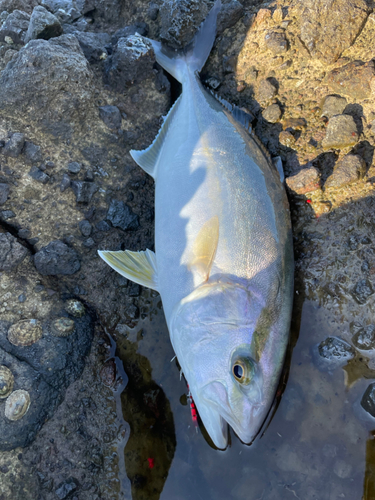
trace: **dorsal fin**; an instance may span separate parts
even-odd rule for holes
[[[147,249],[146,251],[135,252],[127,250],[123,251],[98,251],[99,256],[111,267],[123,276],[143,286],[153,289],[157,291],[157,269],[155,253]]]
[[[162,147],[172,121],[175,114],[181,101],[182,95],[180,96],[173,105],[164,119],[164,121],[159,131],[152,144],[147,148],[143,150],[131,150],[130,154],[136,163],[147,173],[155,179],[156,177],[156,164]]]

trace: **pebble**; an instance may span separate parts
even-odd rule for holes
[[[375,327],[372,323],[359,331],[354,335],[352,340],[354,345],[359,349],[364,350],[369,350],[375,348]]]
[[[284,54],[288,49],[288,42],[286,38],[285,33],[283,32],[272,31],[265,34],[265,44],[268,49],[275,55],[280,54]]]
[[[68,165],[68,171],[71,173],[76,174],[80,172],[81,168],[81,164],[77,162],[69,162]]]
[[[321,117],[325,116],[329,119],[336,115],[342,114],[347,104],[346,98],[339,96],[334,95],[330,95],[325,98],[322,108]]]
[[[331,90],[339,94],[343,94],[353,99],[367,99],[371,94],[371,81],[375,75],[374,62],[370,61],[366,63],[356,60],[338,68],[331,70],[325,79],[325,82]]]
[[[259,84],[257,95],[257,98],[260,103],[266,103],[270,101],[276,96],[278,91],[277,90],[276,86],[268,79],[263,79]]]
[[[291,148],[295,145],[296,140],[294,136],[291,132],[287,131],[281,131],[279,135],[279,141],[283,146]]]
[[[14,133],[11,137],[7,142],[2,150],[2,153],[6,156],[16,158],[20,155],[25,143],[25,138],[24,134],[20,133]]]
[[[42,159],[41,148],[33,143],[29,141],[25,141],[23,152],[25,156],[30,162],[34,163],[34,164],[42,161]]]
[[[350,359],[354,357],[355,351],[351,345],[341,339],[334,337],[329,337],[323,341],[319,344],[318,349],[320,356],[328,360],[333,360],[338,361]]]
[[[86,312],[85,307],[81,302],[75,299],[70,299],[66,302],[65,307],[65,309],[67,313],[72,315],[73,316],[78,318],[84,316]]]
[[[360,304],[365,304],[370,296],[373,295],[374,291],[370,282],[368,279],[364,279],[357,282],[351,292],[352,295],[356,301]]]
[[[14,212],[11,210],[5,210],[1,212],[1,219],[3,220],[7,220],[15,217],[16,216]]]
[[[79,32],[79,31],[74,33],[79,42],[81,48],[87,60],[91,63],[96,63],[103,60],[107,59],[108,55],[108,49],[111,45],[111,38],[109,34],[105,33]]]
[[[311,167],[303,169],[295,175],[287,178],[286,183],[287,187],[292,191],[297,194],[303,194],[314,191],[320,188],[320,173],[316,167]]]
[[[34,256],[34,263],[38,272],[43,275],[70,275],[76,273],[80,268],[80,261],[78,255],[75,250],[69,247],[60,240],[50,242],[47,246],[41,248]]]
[[[322,147],[325,149],[329,149],[333,148],[337,149],[341,149],[346,147],[353,146],[358,142],[358,136],[357,127],[352,116],[343,114],[334,116],[329,120],[325,136],[322,142]]]
[[[83,246],[85,246],[87,248],[93,248],[95,245],[95,241],[91,237],[87,239],[83,242]]]
[[[91,234],[92,228],[91,224],[85,219],[79,222],[79,229],[82,235],[86,237],[87,237]]]
[[[18,242],[15,237],[8,233],[0,233],[0,271],[9,271],[18,266],[24,259],[28,253],[28,250],[19,243]]]
[[[33,10],[27,32],[25,36],[25,43],[33,39],[43,39],[48,40],[51,38],[60,36],[63,32],[62,26],[56,16],[49,12],[42,6],[36,6]]]
[[[109,207],[106,218],[111,222],[114,227],[118,227],[125,231],[130,231],[137,230],[140,226],[139,222],[139,218],[131,209],[131,208],[122,201],[112,200]]]
[[[130,282],[127,292],[129,297],[139,297],[141,292],[141,287],[139,284],[132,282]]]
[[[336,188],[355,182],[364,177],[366,170],[366,164],[364,160],[359,155],[350,154],[343,157],[338,163],[334,169],[333,173],[328,177],[325,183],[324,188]]]
[[[109,224],[106,221],[102,220],[96,224],[96,228],[100,231],[106,232],[110,230],[111,228]]]
[[[275,123],[279,121],[281,117],[282,112],[278,104],[274,103],[276,104],[272,104],[265,109],[262,113],[263,118],[269,122],[271,123]]]
[[[371,383],[367,388],[361,400],[361,405],[367,413],[368,412],[371,416],[375,417],[375,383]]]
[[[78,482],[75,478],[71,477],[65,481],[59,484],[55,492],[56,495],[59,500],[64,500],[71,496],[72,493],[77,490],[78,486]]]
[[[26,300],[26,295],[24,294],[22,294],[18,296],[18,299],[20,303],[24,303]]]
[[[0,183],[0,205],[4,204],[7,201],[10,190],[9,185],[4,183]]]
[[[283,128],[286,129],[290,128],[296,130],[301,130],[305,128],[306,128],[307,124],[305,119],[303,118],[294,118],[292,117],[285,120],[283,120]]]
[[[99,117],[105,124],[109,128],[115,130],[119,129],[121,126],[121,119],[122,121],[120,110],[115,106],[108,105],[99,107]]]
[[[98,191],[98,187],[95,183],[91,182],[83,181],[79,181],[73,180],[75,181],[71,181],[71,186],[73,191],[76,196],[76,201],[79,203],[89,203],[91,200],[94,194]]]
[[[64,173],[63,176],[62,180],[60,184],[60,191],[63,192],[70,187],[71,184],[71,180],[68,174]]]
[[[35,180],[43,184],[47,184],[49,182],[50,178],[50,176],[37,167],[36,166],[32,166],[32,167],[28,174],[31,177]]]

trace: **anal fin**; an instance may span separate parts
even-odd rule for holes
[[[135,252],[127,250],[123,251],[98,251],[99,256],[111,267],[121,275],[141,285],[157,291],[158,290],[157,275],[157,269],[155,253],[147,249],[146,251]]]

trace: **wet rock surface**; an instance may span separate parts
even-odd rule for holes
[[[319,345],[318,350],[321,357],[327,360],[332,361],[337,361],[341,362],[351,358],[354,356],[354,349],[346,342],[341,339],[333,337],[329,337]]]

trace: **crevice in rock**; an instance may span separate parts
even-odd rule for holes
[[[31,255],[35,255],[36,251],[34,247],[27,239],[23,238],[21,238],[18,234],[18,229],[12,225],[8,223],[3,220],[0,220],[0,230],[4,230],[3,231],[11,234],[22,246],[26,248],[30,251]]]

